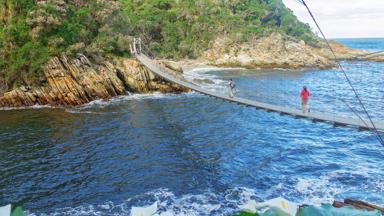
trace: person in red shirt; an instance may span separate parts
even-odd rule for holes
[[[308,102],[310,94],[306,87],[307,86],[303,86],[302,90],[301,91],[300,96],[302,100],[302,110],[304,114],[306,111],[310,112],[310,109],[308,107]]]

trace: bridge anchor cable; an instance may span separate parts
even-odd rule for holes
[[[334,51],[325,35],[322,30],[316,19],[308,5],[306,4],[305,0],[296,0],[300,3],[305,7],[316,26],[325,42],[326,42],[327,46],[330,50],[338,66],[342,72],[349,85],[353,91],[360,105],[364,111],[364,112],[367,116],[369,120],[372,125],[373,129],[376,134],[378,140],[384,147],[384,141],[380,135],[380,134],[375,125],[370,115],[367,110],[358,93],[353,85],[344,68],[338,60],[337,62],[337,57],[335,52]]]

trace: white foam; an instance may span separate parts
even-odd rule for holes
[[[69,113],[77,114],[75,113],[97,114],[97,112],[87,111],[83,111],[84,109],[95,108],[95,107],[102,108],[106,107],[113,104],[118,103],[125,101],[138,100],[166,99],[175,99],[183,97],[191,97],[202,96],[194,92],[182,93],[179,94],[175,93],[163,93],[157,92],[145,94],[132,94],[127,91],[127,95],[117,96],[110,99],[102,99],[94,100],[88,103],[81,105],[72,107],[60,106],[41,105],[37,104],[32,106],[14,107],[0,107],[0,111],[24,110],[37,109],[62,109]]]
[[[221,71],[236,70],[240,70],[243,68],[222,68],[212,67],[208,67],[206,68],[197,68],[190,70],[184,72],[183,75],[185,79],[200,86],[205,89],[216,92],[226,92],[226,85],[227,81],[222,79],[218,76],[211,73],[209,72],[216,71]],[[209,82],[204,82],[204,80],[209,80]],[[195,83],[198,81],[202,81],[203,82]]]
[[[238,206],[249,200],[252,196],[256,195],[251,190],[243,188],[235,188],[225,192],[225,194],[218,194],[210,192],[195,195],[191,194],[177,196],[167,189],[160,189],[130,198],[119,204],[115,204],[111,201],[98,205],[86,205],[75,207],[70,207],[57,209],[52,213],[42,214],[40,215],[55,216],[64,215],[79,216],[100,215],[111,216],[130,215],[130,212],[133,206],[137,207],[150,205],[157,201],[158,210],[155,215],[164,216],[168,216],[172,215],[176,216],[225,215],[229,215],[239,210]],[[27,211],[27,216],[37,216],[37,214]],[[230,200],[227,196],[233,196]]]
[[[97,107],[100,108],[106,107],[112,104],[117,103],[124,101],[135,100],[160,99],[172,99],[174,98],[195,96],[199,95],[193,92],[177,94],[173,93],[163,93],[157,92],[145,94],[134,94],[127,92],[127,95],[117,96],[107,100],[103,99],[94,100],[86,104],[79,106],[74,109],[61,106],[39,105],[37,104],[33,106],[23,107],[0,107],[0,110],[6,111],[11,110],[36,109],[53,108],[64,109],[66,112],[75,114],[78,113],[82,113],[95,114],[95,112],[85,112],[80,110],[85,109]],[[240,70],[245,68],[230,68],[208,67],[201,67],[188,70],[183,73],[184,78],[193,83],[197,84],[206,89],[217,92],[226,92],[226,85],[227,81],[222,79],[218,76],[217,76],[208,72],[217,71]],[[213,82],[211,83],[195,83],[196,79],[203,80],[207,79]]]
[[[362,175],[369,174],[364,172],[340,170],[328,173],[318,177],[299,178],[294,186],[284,188],[284,184],[279,184],[269,190],[263,192],[248,188],[242,187],[233,188],[221,193],[215,193],[208,191],[198,194],[188,194],[177,196],[168,189],[159,189],[129,198],[122,203],[116,204],[110,201],[97,205],[86,205],[57,209],[53,213],[45,214],[51,216],[65,215],[78,216],[99,215],[112,216],[129,215],[133,206],[140,207],[151,205],[155,202],[157,203],[157,211],[155,215],[162,216],[179,215],[183,216],[204,215],[230,215],[240,210],[240,206],[252,200],[257,199],[256,202],[264,201],[277,196],[281,196],[285,198],[296,202],[300,204],[306,204],[315,205],[325,203],[331,203],[337,195],[352,190],[359,190],[358,186],[354,188],[349,187],[347,188],[337,181],[334,180],[346,174]],[[382,187],[383,181],[374,183],[373,187]],[[36,214],[28,212],[28,216],[36,216]]]
[[[369,169],[363,169],[351,170],[340,170],[329,172],[324,174],[319,177],[303,178],[299,178],[297,183],[295,186],[296,191],[300,193],[301,201],[304,204],[313,204],[330,203],[334,201],[336,196],[351,191],[361,191],[361,187],[357,185],[355,186],[350,186],[346,187],[342,182],[337,181],[337,179],[346,175],[354,176],[359,175],[365,178],[370,178]],[[370,181],[370,187],[376,188],[380,188],[384,185],[384,181]]]
[[[100,114],[102,113],[91,111],[86,111],[81,109],[73,108],[67,108],[66,107],[65,112],[73,114]],[[108,112],[111,113],[115,113],[113,112]]]
[[[184,71],[184,73],[195,72],[205,73],[215,71],[223,71],[240,70],[247,70],[244,68],[239,68],[241,67],[236,68],[235,66],[235,68],[231,68],[217,67],[211,66],[213,67],[199,67]]]
[[[55,108],[60,108],[58,107],[47,105],[42,105],[36,104],[32,106],[13,107],[0,107],[0,110],[3,111],[22,110],[35,109]]]
[[[342,193],[344,190],[341,185],[340,187],[333,184],[329,181],[329,178],[323,177],[319,178],[317,178],[303,179],[299,178],[297,183],[295,187],[297,191],[301,194],[302,194],[302,202],[305,203],[316,204],[318,205],[322,203],[329,203],[333,201],[335,196],[336,195]]]
[[[127,101],[131,101],[135,100],[138,101],[142,100],[165,99],[175,99],[185,97],[199,96],[195,92],[177,94],[173,93],[168,93],[166,94],[158,92],[154,92],[156,93],[146,94],[130,94],[121,96],[117,96],[107,100],[101,99],[92,101],[86,104],[77,107],[78,110],[81,110],[93,108],[102,108],[107,107],[111,105],[116,104]]]

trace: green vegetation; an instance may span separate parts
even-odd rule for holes
[[[129,18],[129,23],[133,28],[135,35],[140,36],[150,43],[150,49],[155,51],[163,57],[196,57],[208,44],[217,35],[227,35],[231,37],[235,40],[243,41],[253,35],[265,35],[274,32],[279,32],[305,41],[308,43],[316,43],[316,38],[311,31],[309,26],[298,21],[291,11],[285,7],[281,0],[182,0],[143,0],[139,1],[125,0],[119,0],[124,16]]]
[[[232,216],[259,216],[259,214],[255,213],[243,212],[239,212],[241,213],[238,213]]]
[[[316,38],[311,31],[309,26],[298,21],[291,11],[285,7],[281,0],[115,0],[49,0],[44,3],[38,3],[34,0],[0,0],[0,92],[21,85],[32,85],[43,82],[41,71],[41,66],[52,57],[63,54],[72,55],[83,53],[96,59],[108,55],[129,55],[129,44],[133,36],[140,36],[153,52],[162,57],[169,58],[197,57],[217,35],[225,35],[236,41],[246,41],[249,37],[266,35],[272,32],[277,32],[314,44],[318,43]]]
[[[127,24],[121,15],[117,2],[105,0],[62,1],[60,0],[37,4],[34,0],[0,0],[0,83],[3,89],[0,90],[6,90],[21,85],[32,85],[36,83],[44,82],[41,72],[41,66],[50,59],[50,57],[63,54],[72,55],[79,53],[86,53],[92,56],[101,56],[108,53],[119,54],[123,54],[128,53],[127,44],[130,41],[129,32],[125,31]]]

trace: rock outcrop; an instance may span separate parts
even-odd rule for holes
[[[274,33],[267,37],[255,38],[246,42],[238,44],[235,43],[227,37],[217,39],[212,46],[212,48],[204,53],[204,58],[215,65],[230,66],[253,68],[274,68],[276,67],[285,68],[320,67],[320,68],[332,65],[332,61],[325,57],[317,54],[314,52],[312,47],[307,45],[304,41],[297,42],[287,39],[280,34]]]
[[[155,75],[135,60],[124,58],[112,57],[107,60],[90,61],[86,56],[80,55],[74,59],[70,59],[64,55],[60,57],[54,57],[43,67],[43,71],[46,83],[38,87],[21,87],[0,95],[0,107],[12,107],[29,106],[37,104],[58,106],[63,105],[80,105],[96,99],[107,99],[119,95],[124,95],[127,91],[138,93],[148,93],[156,91],[163,92],[184,92],[189,90],[177,85],[169,83]],[[176,76],[182,76],[183,69],[198,67],[205,65],[232,67],[261,68],[327,68],[335,66],[334,56],[324,43],[316,47],[311,46],[302,41],[298,41],[278,33],[274,33],[269,36],[251,39],[245,42],[237,43],[227,37],[220,37],[215,40],[210,48],[202,54],[201,58],[194,60],[186,60],[178,62],[167,60],[158,61]],[[331,42],[331,46],[334,50],[338,59],[346,59],[378,61],[384,61],[384,56],[370,55],[366,56],[369,52],[349,48],[337,43]]]
[[[43,70],[46,79],[46,83],[39,87],[21,87],[5,93],[0,98],[0,107],[14,107],[31,106],[36,104],[57,106],[62,105],[78,105],[86,103],[96,99],[107,99],[119,95],[126,95],[127,91],[138,93],[146,93],[158,91],[161,92],[184,92],[189,90],[177,85],[169,83],[156,76],[138,62],[136,60],[124,58],[115,58],[107,60],[97,64],[90,61],[84,54],[75,59],[69,59],[65,56],[57,57],[52,58],[49,62],[44,65]]]
[[[302,68],[327,68],[335,66],[334,57],[325,43],[319,43],[319,47],[314,47],[307,44],[303,41],[297,41],[292,38],[276,33],[272,33],[271,35],[264,37],[250,39],[246,42],[238,43],[227,37],[219,37],[213,42],[212,47],[203,53],[202,59],[213,65],[220,66],[235,67],[258,68],[289,68],[293,69]],[[335,52],[338,59],[350,59],[373,60],[380,61],[380,57],[356,58],[353,56],[367,54],[368,52],[348,48],[338,43],[330,43]]]
[[[370,52],[362,50],[353,49],[345,46],[341,44],[333,42],[329,42],[332,48],[335,52],[337,60],[356,60],[367,61],[384,62],[384,57],[383,53],[379,52]],[[319,48],[315,49],[315,52],[325,57],[330,59],[334,59],[333,55],[328,47],[321,47],[323,48]]]

